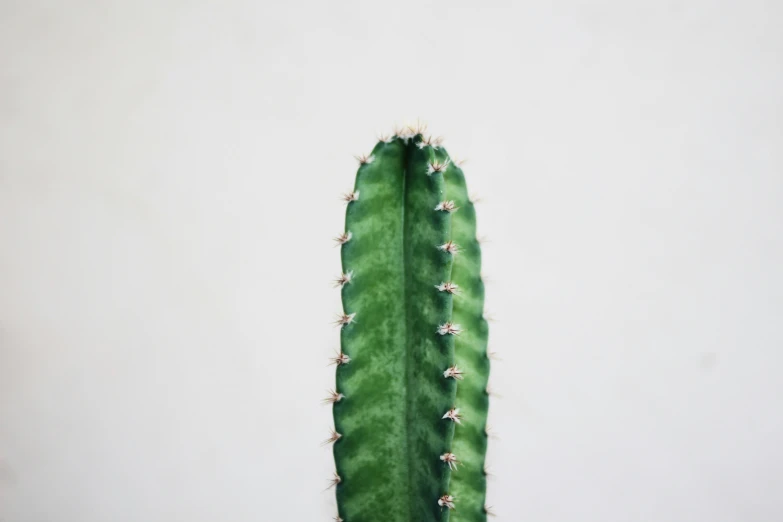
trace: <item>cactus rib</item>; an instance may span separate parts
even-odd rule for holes
[[[468,196],[463,171],[456,165],[445,174],[447,196],[459,210],[452,215],[452,238],[461,245],[462,253],[453,260],[452,281],[461,289],[453,304],[453,320],[465,326],[465,333],[455,340],[455,366],[465,374],[458,384],[456,401],[461,407],[466,420],[454,436],[452,448],[461,465],[459,471],[451,475],[450,491],[459,501],[459,510],[454,513],[452,518],[453,522],[486,522],[485,495],[486,488],[485,457],[487,445],[486,425],[488,408],[487,382],[489,373],[489,359],[487,355],[488,325],[483,316],[484,308],[484,285],[481,279],[481,251],[476,236],[475,208]]]

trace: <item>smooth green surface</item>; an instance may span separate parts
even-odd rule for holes
[[[483,456],[486,446],[484,427],[486,416],[486,324],[482,318],[483,287],[478,276],[480,262],[472,206],[462,219],[454,219],[469,205],[461,172],[452,165],[444,173],[427,173],[431,161],[445,158],[445,150],[417,146],[422,136],[406,140],[395,138],[390,143],[379,142],[373,151],[374,161],[359,167],[354,190],[360,193],[359,199],[348,204],[345,229],[353,238],[341,247],[343,272],[353,272],[353,279],[341,289],[344,313],[356,313],[355,320],[341,329],[342,350],[352,361],[337,368],[336,389],[346,397],[334,405],[335,430],[343,436],[334,445],[335,464],[342,481],[336,486],[339,516],[346,522],[445,522],[451,520],[484,520],[473,515],[484,500]],[[447,322],[459,323],[467,330],[459,336],[437,334],[437,327]],[[464,381],[444,378],[443,371],[455,362],[468,373]],[[453,474],[439,456],[450,450],[464,463]],[[462,294],[455,297],[434,287],[453,279],[461,286]],[[438,498],[447,493],[458,497],[455,512],[438,506]],[[463,426],[442,418],[443,414],[456,405],[464,416]],[[455,213],[434,210],[439,202],[453,198],[462,208]],[[436,248],[451,239],[463,250],[457,257]],[[464,472],[465,480],[453,483],[453,478]]]
[[[457,501],[457,508],[451,515],[451,522],[484,522],[487,518],[485,510],[486,492],[485,457],[487,444],[486,425],[488,406],[487,382],[489,373],[489,361],[487,351],[488,327],[483,315],[484,303],[484,287],[481,277],[481,252],[476,237],[475,207],[469,199],[462,169],[453,165],[445,174],[447,200],[453,200],[458,208],[452,215],[452,239],[461,246],[461,252],[454,260],[452,279],[459,287],[460,293],[453,300],[453,321],[462,325],[464,332],[456,339],[455,354],[457,366],[465,373],[464,379],[459,381],[456,401],[464,417],[463,424],[457,426],[452,445],[453,451],[461,463],[458,470],[451,475],[450,491]]]

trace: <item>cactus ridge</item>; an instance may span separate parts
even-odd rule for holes
[[[484,317],[484,286],[481,276],[481,250],[476,235],[475,207],[468,197],[464,174],[460,167],[456,166],[445,174],[448,196],[460,210],[452,214],[452,239],[461,246],[461,253],[453,260],[452,281],[460,288],[460,294],[454,299],[452,320],[462,325],[466,332],[455,339],[455,365],[465,376],[458,383],[456,401],[464,415],[465,421],[456,431],[452,443],[452,450],[461,463],[458,471],[451,474],[449,491],[459,501],[458,510],[453,513],[452,520],[469,522],[486,521],[488,512],[485,507],[486,476],[485,459],[487,444],[486,426],[489,400],[487,389],[490,363],[487,352],[488,330],[487,321]]]
[[[342,272],[334,283],[341,288],[343,309],[335,322],[340,329],[341,350],[335,358],[337,383],[326,400],[332,404],[335,429],[330,439],[337,469],[333,484],[338,502],[338,519],[347,522],[444,522],[450,519],[468,522],[486,521],[484,459],[486,448],[487,381],[489,366],[486,349],[487,325],[483,317],[484,288],[480,275],[480,249],[475,237],[475,211],[467,196],[463,173],[437,141],[413,131],[400,131],[380,141],[369,156],[360,156],[354,189],[342,198],[347,204],[345,230],[335,239],[341,247]]]

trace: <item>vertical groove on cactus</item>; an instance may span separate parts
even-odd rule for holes
[[[456,487],[466,495],[470,514],[475,501],[483,503],[483,483],[468,481],[469,487],[453,482],[455,465],[452,454],[461,459],[455,444],[468,456],[466,466],[479,462],[482,470],[486,440],[475,442],[474,429],[482,431],[486,413],[486,396],[478,400],[472,392],[481,380],[486,385],[487,364],[482,367],[480,353],[486,359],[486,324],[480,317],[484,289],[474,272],[480,266],[472,210],[468,221],[453,221],[453,210],[441,206],[451,190],[462,194],[465,178],[449,189],[449,172],[456,172],[438,143],[416,134],[399,134],[378,143],[370,156],[360,156],[354,190],[343,198],[347,203],[345,232],[336,239],[341,246],[342,274],[335,282],[342,290],[343,311],[336,322],[341,331],[341,352],[332,360],[337,363],[335,391],[331,395],[336,435],[331,437],[336,466],[338,517],[345,522],[374,522],[380,518],[389,522],[447,522],[450,513],[460,513],[462,499],[451,488]],[[458,391],[458,374],[449,379],[445,372],[462,364],[471,369],[475,382]],[[464,304],[449,285],[452,280],[466,287]],[[466,427],[461,414],[479,423],[460,435]],[[455,356],[455,343],[473,355]],[[466,261],[460,263],[462,240],[465,244]],[[459,321],[463,319],[469,330],[463,332]]]

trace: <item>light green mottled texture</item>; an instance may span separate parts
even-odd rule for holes
[[[341,328],[341,349],[352,361],[337,368],[336,390],[345,397],[334,405],[335,430],[342,435],[334,444],[336,470],[342,481],[336,486],[339,516],[346,522],[447,522],[450,511],[438,505],[438,498],[450,491],[453,475],[439,456],[449,451],[459,454],[452,445],[456,425],[441,416],[456,404],[468,417],[486,418],[486,396],[482,415],[478,413],[482,402],[467,394],[465,406],[459,403],[458,390],[465,382],[445,378],[442,373],[457,360],[455,346],[480,334],[471,321],[483,328],[485,348],[486,325],[480,317],[483,286],[465,300],[471,307],[463,306],[466,332],[460,336],[438,335],[438,326],[448,322],[460,322],[452,309],[464,297],[438,291],[436,285],[450,280],[462,254],[454,256],[437,248],[458,233],[475,232],[471,226],[454,221],[454,213],[433,210],[440,201],[451,198],[446,179],[450,172],[427,174],[430,163],[446,154],[429,146],[419,147],[421,136],[406,140],[399,138],[377,144],[372,154],[375,160],[359,167],[354,190],[359,192],[359,199],[348,204],[345,230],[353,235],[341,248],[343,273],[353,272],[352,281],[342,287],[343,310],[346,314],[356,313],[354,321]],[[464,279],[468,283],[476,258],[472,237],[463,247],[467,253]],[[487,440],[483,439],[479,447],[470,450],[471,462],[482,460]],[[472,434],[472,428],[456,426],[456,433]],[[465,360],[476,372],[481,367],[478,362]],[[473,305],[480,306],[477,321],[472,315]],[[462,499],[458,498],[457,511],[451,511],[452,518],[462,507]],[[478,484],[471,494],[477,498]],[[483,503],[483,481],[480,486]]]
[[[487,352],[488,326],[483,316],[484,306],[484,285],[481,278],[481,251],[476,236],[475,207],[469,199],[462,170],[455,165],[445,173],[447,198],[454,201],[459,210],[452,214],[452,239],[461,246],[461,251],[454,261],[451,281],[459,285],[460,293],[453,300],[453,321],[463,326],[464,332],[455,339],[456,365],[465,372],[464,379],[459,381],[456,401],[464,417],[463,423],[457,427],[452,444],[452,451],[460,461],[459,470],[451,475],[450,492],[458,501],[457,508],[451,515],[452,522],[484,522],[487,518],[485,507],[486,488],[485,457],[487,445],[486,425],[488,409],[487,383],[489,374],[489,361]]]

